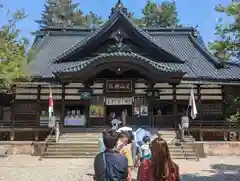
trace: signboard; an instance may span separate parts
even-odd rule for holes
[[[80,95],[80,99],[82,100],[86,100],[91,99],[91,93],[89,92],[81,92]]]
[[[124,98],[106,98],[106,105],[132,105],[133,100],[132,97],[128,97]]]
[[[90,105],[89,110],[91,119],[92,118],[103,118],[104,116],[104,106],[98,105]]]
[[[130,80],[107,80],[106,83],[106,92],[132,92],[132,81]]]

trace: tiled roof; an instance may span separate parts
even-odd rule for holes
[[[222,68],[221,67],[221,63],[212,55],[206,49],[192,34],[189,29],[185,31],[185,29],[167,29],[169,28],[155,30],[149,29],[141,29],[132,24],[132,26],[140,36],[146,40],[151,44],[153,44],[165,52],[172,55],[181,61],[177,63],[171,62],[161,62],[161,55],[159,55],[159,60],[156,62],[135,53],[121,53],[103,54],[87,60],[86,59],[78,60],[74,62],[55,63],[60,59],[72,53],[76,50],[83,50],[92,39],[95,43],[104,29],[111,28],[118,19],[113,15],[110,20],[103,25],[103,27],[93,32],[79,29],[79,30],[64,32],[55,31],[45,35],[39,40],[38,40],[34,46],[36,53],[35,59],[29,64],[28,70],[29,74],[44,77],[52,77],[54,72],[69,71],[78,71],[85,67],[89,64],[94,61],[100,60],[101,58],[113,56],[122,56],[135,57],[134,61],[142,60],[150,64],[155,68],[161,71],[170,71],[181,70],[182,72],[186,72],[184,78],[203,79],[234,80],[240,81],[240,65],[229,64]],[[123,18],[127,18],[124,15],[120,14]],[[132,23],[128,20],[129,23]]]
[[[50,35],[46,34],[38,43],[39,44],[34,46],[36,46],[35,50],[37,50],[34,60],[29,64],[28,68],[28,72],[30,75],[37,76],[44,76],[46,72],[46,76],[52,76],[53,66],[52,68],[53,60],[56,58],[63,52],[69,49],[74,46],[85,38],[85,36],[79,35],[60,35],[62,36],[56,35]],[[41,46],[37,46],[40,45],[41,43]]]
[[[158,63],[140,55],[135,53],[125,52],[113,52],[111,53],[103,53],[98,56],[94,57],[84,61],[79,61],[78,63],[74,62],[72,62],[72,66],[70,63],[68,66],[69,67],[61,68],[61,66],[55,70],[58,72],[76,72],[80,71],[86,67],[90,64],[95,62],[97,61],[101,61],[101,59],[109,57],[129,57],[131,61],[135,61],[136,64],[138,60],[139,61],[143,61],[146,63],[147,63],[153,67],[154,69],[165,72],[175,72],[180,70],[174,68],[170,68],[167,64]],[[57,65],[61,65],[62,63],[58,64],[54,64]]]

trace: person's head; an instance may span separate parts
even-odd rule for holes
[[[148,136],[144,136],[142,140],[144,144],[149,144],[150,142],[150,137]]]
[[[128,131],[131,141],[135,140],[135,137],[133,131]]]
[[[108,131],[104,131],[103,134],[103,142],[107,150],[108,149],[113,149],[116,145],[118,137],[118,135],[116,131],[114,130],[110,130]]]
[[[157,179],[158,180],[163,180],[167,178],[170,173],[173,168],[174,170],[174,164],[172,160],[171,159],[169,149],[167,144],[165,140],[158,136],[152,141],[150,146],[151,148],[153,165],[155,176]]]
[[[119,133],[118,136],[118,140],[125,144],[128,144],[131,139],[130,140],[130,136],[128,132],[127,131],[123,131]]]

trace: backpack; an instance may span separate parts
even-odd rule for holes
[[[149,158],[151,155],[151,151],[149,145],[145,144],[141,146],[141,155],[142,153],[141,157],[144,158]]]

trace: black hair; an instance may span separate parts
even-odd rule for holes
[[[144,136],[142,140],[144,143],[150,142],[150,137],[148,136]]]
[[[128,131],[129,135],[130,135],[130,139],[133,140],[135,140],[135,137],[133,131]]]
[[[103,142],[106,148],[109,149],[113,149],[116,145],[118,137],[118,136],[117,132],[113,130],[111,130],[103,132]]]

